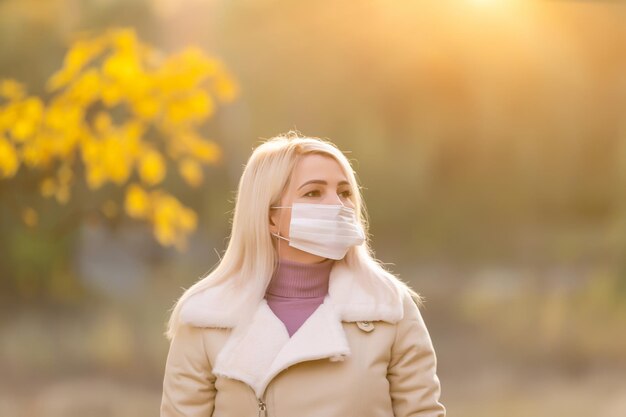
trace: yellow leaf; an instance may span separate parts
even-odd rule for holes
[[[98,163],[88,164],[87,168],[86,179],[88,187],[92,190],[100,188],[106,179],[105,171],[101,164]]]
[[[200,68],[203,72],[212,73],[216,70],[218,65],[218,61],[214,59],[210,59],[205,55],[203,50],[196,46],[188,46],[177,56],[187,67],[192,68]]]
[[[154,185],[160,183],[165,176],[166,171],[164,159],[158,151],[154,150],[147,150],[142,156],[139,163],[139,174],[143,182],[150,185]]]
[[[22,99],[25,93],[24,89],[22,84],[14,80],[9,79],[0,80],[0,96],[10,100],[18,100]]]
[[[101,97],[104,104],[108,107],[112,107],[118,104],[121,100],[124,94],[123,88],[119,83],[105,79],[102,82]]]
[[[112,38],[114,46],[120,50],[126,52],[131,51],[136,48],[138,43],[134,30],[130,29],[114,29],[109,33]]]
[[[105,112],[98,112],[94,120],[94,127],[97,133],[101,134],[110,130],[112,123],[111,118],[109,114]]]
[[[136,56],[131,54],[124,54],[116,53],[105,60],[103,67],[103,74],[112,80],[126,82],[137,79],[141,72],[141,66]]]
[[[185,245],[185,236],[197,227],[197,214],[192,210],[185,207],[175,198],[162,192],[153,192],[154,210],[154,233],[158,241],[165,246],[174,245],[180,250],[184,249]]]
[[[161,244],[165,246],[170,246],[174,242],[175,238],[175,234],[173,230],[168,223],[155,223],[154,232],[155,236],[159,242]]]
[[[18,105],[18,115],[11,129],[11,134],[16,141],[23,141],[32,136],[35,132],[39,130],[43,115],[43,104],[39,98],[30,97]]]
[[[69,201],[70,195],[70,191],[69,187],[65,184],[61,184],[56,190],[55,197],[58,203],[63,205],[67,203]]]
[[[187,103],[189,107],[189,112],[194,115],[196,119],[200,120],[209,116],[213,114],[214,110],[214,104],[211,98],[206,92],[202,91],[198,91],[191,95],[188,100]]]
[[[22,221],[29,227],[33,227],[37,225],[38,221],[38,214],[34,209],[30,207],[25,207],[27,208],[22,209],[21,213]]]
[[[214,163],[220,160],[221,156],[221,151],[219,147],[215,142],[198,139],[198,140],[193,141],[190,145],[191,154],[197,158],[203,161]]]
[[[10,177],[14,176],[18,169],[20,164],[17,152],[13,145],[9,141],[4,138],[0,136],[0,176],[5,177]]]
[[[115,132],[107,137],[103,142],[104,153],[100,157],[106,173],[111,180],[118,184],[124,183],[130,175],[132,167],[132,158],[127,149],[128,144],[125,142],[125,138]]]
[[[6,105],[2,108],[0,108],[0,131],[10,130],[18,116],[18,107],[19,107],[17,103],[11,103]]]
[[[46,178],[40,182],[40,190],[41,194],[45,197],[49,197],[55,194],[56,194],[56,184],[54,179],[52,178]]]
[[[177,212],[174,199],[170,197],[160,197],[155,200],[154,219],[154,231],[158,241],[164,245],[171,245],[175,238],[174,218],[175,218]]]
[[[73,101],[83,106],[87,105],[97,99],[100,94],[101,88],[101,77],[98,70],[91,68],[79,77],[70,87],[67,92],[69,98]]]
[[[69,121],[67,115],[66,108],[57,103],[54,103],[47,108],[44,118],[45,118],[45,125],[51,129],[57,130],[61,130],[67,125]]]
[[[59,89],[68,84],[71,80],[74,74],[69,71],[65,69],[62,69],[55,72],[48,80],[46,84],[46,89],[49,93]]]
[[[64,63],[65,67],[72,71],[76,71],[83,67],[88,61],[101,51],[101,44],[97,42],[90,42],[83,40],[78,40],[73,45],[65,56]]]
[[[31,167],[42,167],[51,158],[45,154],[45,148],[43,148],[41,140],[31,140],[23,145],[21,150],[22,156],[22,160],[25,165]]]
[[[213,85],[217,96],[221,101],[226,102],[232,102],[236,97],[239,93],[240,88],[238,84],[229,75],[223,74],[215,78]]]
[[[148,120],[153,118],[159,113],[160,106],[158,101],[150,97],[147,97],[142,99],[134,101],[132,105],[134,111],[137,115],[143,119]]]
[[[174,100],[167,103],[166,112],[166,118],[168,123],[176,125],[187,119],[188,109],[185,102],[181,100]]]
[[[206,140],[201,137],[193,130],[187,130],[179,133],[177,132],[173,134],[176,140],[171,140],[170,151],[173,155],[178,155],[181,153],[185,153],[197,159],[202,162],[215,163],[221,159],[222,155],[220,147],[214,141]]]
[[[141,187],[136,184],[131,184],[127,189],[125,200],[125,211],[130,217],[137,218],[145,218],[149,213],[151,204],[150,203],[150,199],[148,195]]]
[[[145,125],[141,121],[137,120],[130,120],[124,124],[122,128],[127,141],[133,142],[132,152],[136,151],[135,147],[134,147],[137,142],[139,142],[145,130]]]
[[[179,173],[186,183],[193,187],[197,187],[202,184],[203,180],[203,173],[201,165],[196,161],[189,158],[185,158],[179,165]]]
[[[11,132],[11,136],[17,141],[22,141],[31,136],[34,132],[34,127],[28,119],[19,118],[12,127]]]
[[[195,212],[190,209],[183,208],[180,213],[179,218],[178,216],[180,226],[183,230],[188,231],[192,231],[196,229],[197,225],[197,216]]]
[[[26,117],[30,119],[39,120],[42,118],[44,105],[41,99],[37,97],[30,97],[23,102],[23,112]]]
[[[63,87],[72,81],[84,66],[104,50],[105,45],[102,39],[94,39],[92,40],[79,40],[74,43],[64,58],[64,67],[52,75],[49,79],[46,85],[47,90],[51,92]]]
[[[81,155],[85,164],[88,165],[97,160],[101,150],[100,142],[88,134],[82,137],[81,148]]]

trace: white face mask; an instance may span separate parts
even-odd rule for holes
[[[272,232],[274,236],[288,241],[290,246],[319,256],[339,260],[344,257],[351,246],[359,245],[363,243],[365,239],[364,233],[356,218],[354,209],[341,205],[335,205],[308,203],[293,203],[292,207],[284,206],[275,206],[271,208],[292,208],[289,233],[289,239]]]

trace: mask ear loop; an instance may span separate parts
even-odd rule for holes
[[[282,209],[280,213],[279,212],[278,230],[275,237],[277,238],[277,256],[278,258],[277,263],[280,264],[280,244],[281,246],[280,237],[280,228],[282,217]],[[277,208],[283,208],[278,206],[274,206],[270,208],[272,208],[276,209]]]
[[[280,240],[286,240],[282,235],[281,237],[280,231],[279,229],[276,238],[277,237],[278,238],[277,242],[278,248],[277,247],[278,257],[278,262],[280,265],[280,248],[281,244]],[[282,217],[282,209],[279,215],[279,219],[278,226],[280,230]],[[286,208],[290,208],[292,207],[284,206],[274,206],[271,208],[277,208],[281,209]]]
[[[280,227],[282,223],[282,209],[280,209],[279,217],[278,228],[277,233],[279,237],[280,235]],[[281,239],[279,238],[277,239],[278,253],[278,263],[280,266],[280,260],[281,258],[280,253]]]

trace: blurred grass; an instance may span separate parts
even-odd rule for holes
[[[626,336],[622,330],[626,317],[626,305],[617,271],[596,267],[574,273],[557,268],[533,269],[498,268],[454,269],[447,276],[429,273],[417,264],[412,275],[415,287],[422,287],[427,300],[424,313],[437,350],[445,403],[451,415],[478,417],[531,415],[537,417],[558,415],[620,417],[626,388]],[[162,372],[168,345],[162,335],[165,312],[187,278],[168,279],[167,266],[141,298],[128,303],[95,297],[88,305],[63,309],[18,309],[10,315],[4,313],[0,328],[0,372],[3,376],[0,386],[0,415],[8,417],[83,416],[133,417],[155,415],[160,396]],[[447,286],[464,280],[464,286],[450,292]]]
[[[524,361],[574,371],[581,367],[585,369],[594,365],[606,366],[610,364],[626,367],[626,332],[616,331],[626,327],[626,297],[623,292],[622,283],[616,271],[597,269],[588,272],[579,283],[567,281],[554,283],[549,282],[550,276],[534,280],[536,284],[516,288],[515,292],[503,295],[481,286],[470,288],[463,296],[459,307],[461,316],[481,330],[485,337],[512,356]]]

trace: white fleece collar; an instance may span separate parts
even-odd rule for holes
[[[363,281],[342,261],[336,261],[330,271],[328,296],[336,311],[340,320],[348,322],[382,320],[393,324],[402,318],[403,311],[401,301],[401,296],[398,292],[395,302],[376,304],[374,298],[367,290]],[[239,321],[239,313],[245,298],[238,294],[226,291],[224,284],[203,290],[189,298],[182,306],[180,316],[182,322],[197,327],[234,328]],[[260,309],[262,299],[258,301]],[[387,286],[392,287],[391,282]]]
[[[251,386],[259,397],[263,394],[271,379],[287,367],[299,362],[327,358],[336,362],[350,355],[350,349],[341,322],[374,321],[398,322],[403,316],[402,296],[398,290],[395,301],[375,304],[373,296],[368,293],[361,280],[341,261],[336,261],[331,270],[329,280],[329,290],[323,302],[291,337],[282,321],[272,312],[264,298],[260,300],[250,320],[246,323],[238,324],[241,296],[223,291],[223,287],[212,287],[189,298],[181,309],[181,321],[197,327],[234,328],[213,364],[213,374],[239,380]]]

